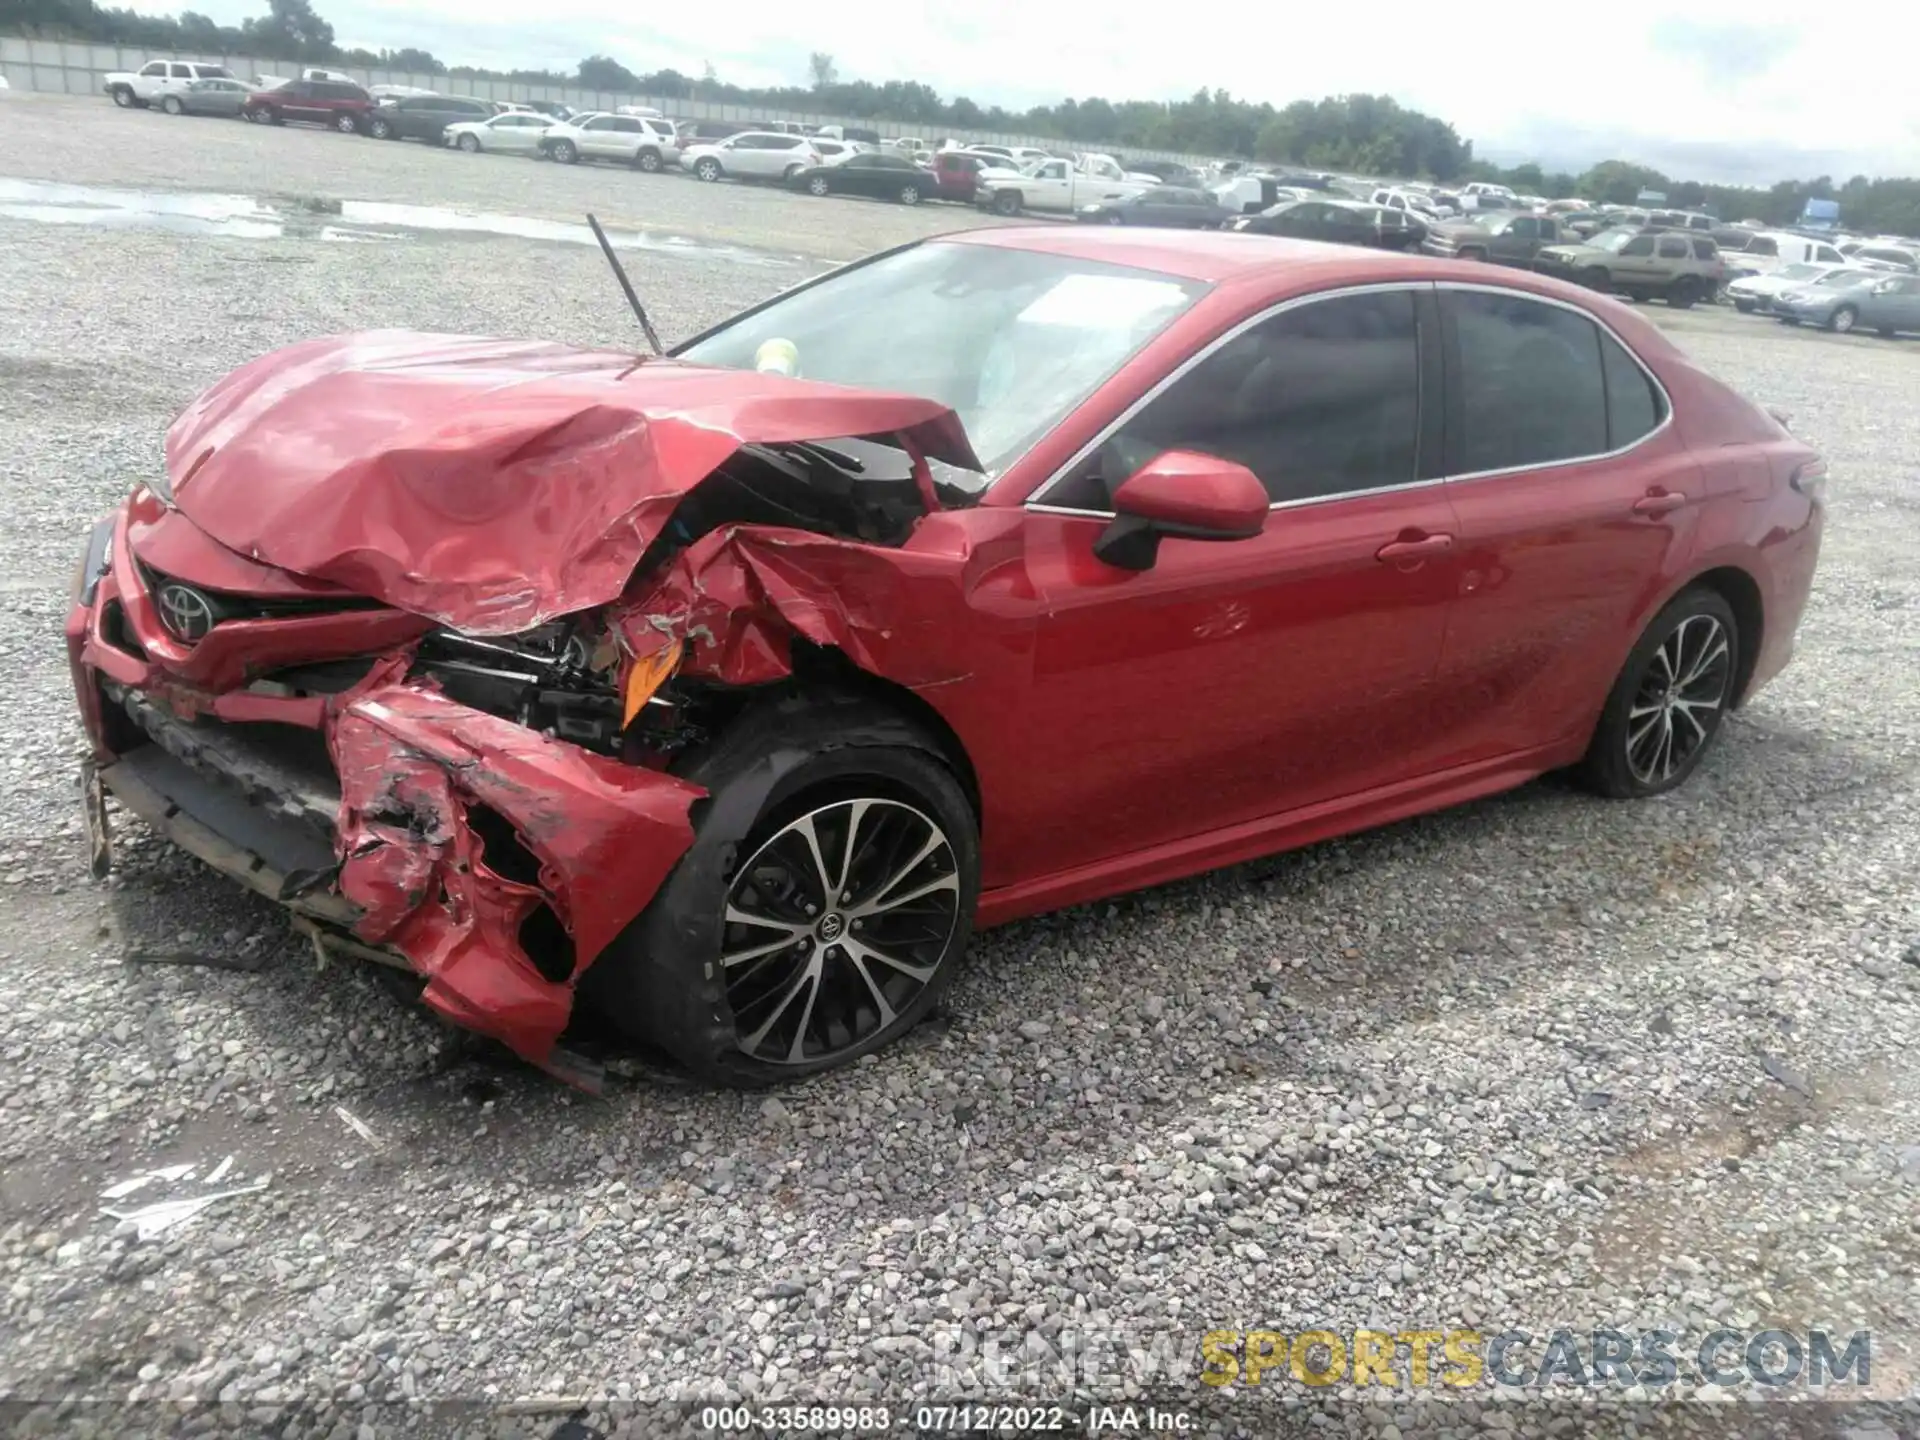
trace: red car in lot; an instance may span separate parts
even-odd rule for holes
[[[280,124],[291,122],[321,124],[345,133],[365,133],[376,106],[369,92],[351,82],[299,79],[249,95],[241,111],[243,118],[257,123]]]
[[[205,393],[170,428],[165,461],[90,538],[66,628],[104,854],[104,794],[321,929],[424,976],[427,1003],[560,1074],[583,1078],[563,1034],[578,999],[713,1080],[752,1084],[852,1060],[911,1027],[950,978],[973,930],[1464,801],[1570,766],[1608,797],[1658,795],[1700,766],[1726,716],[1786,664],[1817,560],[1825,469],[1812,451],[1620,304],[1547,278],[1470,264],[1235,234],[1052,227],[975,231],[890,251],[771,299],[658,359],[547,344],[386,332],[312,341],[254,360]]]

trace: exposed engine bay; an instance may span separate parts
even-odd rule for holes
[[[660,764],[701,737],[715,720],[711,687],[683,682],[664,684],[629,721],[624,712],[619,680],[626,656],[597,611],[505,636],[478,636],[442,627],[419,641],[416,671],[437,681],[449,697],[542,734],[633,763]],[[877,545],[901,545],[926,509],[912,456],[896,444],[849,438],[825,442],[746,445],[683,498],[635,571],[642,578],[706,535],[725,526],[747,524],[789,527]]]

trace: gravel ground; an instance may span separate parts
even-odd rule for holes
[[[635,1066],[592,1101],[445,1031],[360,969],[319,968],[279,914],[123,821],[119,870],[104,888],[84,876],[71,771],[78,751],[58,631],[83,526],[158,463],[163,427],[193,393],[265,348],[340,328],[399,325],[630,344],[632,325],[592,251],[516,240],[207,240],[0,219],[0,477],[7,565],[0,606],[0,1397],[217,1398],[257,1433],[296,1401],[688,1395],[886,1403],[1059,1390],[1053,1371],[998,1391],[974,1338],[1132,1346],[1165,1362],[1161,1377],[1108,1360],[1098,1391],[1213,1401],[1214,1429],[1276,1434],[1276,1386],[1212,1397],[1195,1379],[1204,1329],[1651,1326],[1872,1328],[1874,1395],[1913,1396],[1920,1323],[1920,834],[1913,821],[1920,746],[1919,345],[1806,335],[1724,312],[1658,313],[1696,356],[1761,400],[1783,406],[1833,463],[1833,517],[1799,655],[1683,792],[1652,804],[1604,805],[1551,781],[1455,811],[985,935],[939,1017],[879,1061],[762,1096],[706,1093]],[[674,230],[819,257],[860,251],[954,218],[434,154],[427,150],[14,99],[0,107],[0,168],[76,181],[288,188],[513,209],[524,181],[671,198]],[[748,263],[691,252],[630,259],[662,331],[682,335],[803,274],[811,261]],[[268,1182],[153,1240],[99,1213],[106,1184],[157,1167],[231,1157],[228,1182]],[[1400,1430],[1549,1429],[1544,1412],[1486,1388]],[[1323,1393],[1325,1433],[1390,1434],[1375,1391]],[[208,954],[247,970],[129,962],[152,950]],[[291,176],[342,153],[351,170]],[[288,1427],[326,1434],[339,1410]]]

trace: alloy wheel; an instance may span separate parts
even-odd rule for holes
[[[799,815],[768,839],[739,870],[728,892],[720,958],[739,1048],[763,1063],[778,1066],[817,1065],[861,1046],[894,1024],[938,973],[960,925],[960,878],[953,846],[938,825],[919,809],[892,799],[865,797],[838,801]]]
[[[1650,658],[1628,713],[1625,742],[1627,767],[1637,782],[1649,786],[1663,785],[1689,764],[1712,734],[1729,694],[1733,668],[1732,647],[1726,630],[1713,615],[1695,614],[1681,621]]]

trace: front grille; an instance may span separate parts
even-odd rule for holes
[[[149,593],[157,597],[163,587],[174,584],[186,586],[206,601],[212,612],[214,625],[239,620],[261,620],[382,608],[379,602],[358,596],[300,597],[262,597],[215,590],[167,574],[141,562],[140,569]]]
[[[331,840],[340,802],[340,785],[320,732],[271,722],[227,722],[207,716],[188,722],[128,687],[106,680],[101,686],[106,701],[118,707],[149,740],[197,772],[234,790],[243,800],[274,817],[294,821]]]

